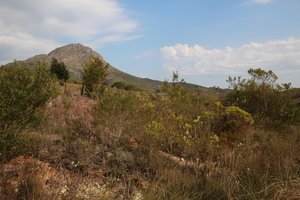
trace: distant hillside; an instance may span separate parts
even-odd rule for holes
[[[21,63],[26,64],[30,66],[34,66],[37,62],[41,61],[50,64],[52,58],[56,58],[59,62],[60,61],[64,62],[68,69],[70,73],[71,79],[80,80],[81,78],[81,72],[84,66],[88,59],[92,56],[96,56],[105,61],[103,57],[92,49],[81,44],[70,44],[55,49],[48,54],[43,54],[34,56],[24,61],[18,61]],[[162,81],[153,80],[148,78],[140,78],[126,73],[121,71],[110,65],[109,66],[109,72],[107,80],[109,84],[113,84],[114,82],[121,81],[127,84],[133,85],[141,89],[150,91],[154,91],[160,88]],[[213,88],[207,88],[200,86],[188,83],[184,85],[190,89],[200,88],[206,91]]]

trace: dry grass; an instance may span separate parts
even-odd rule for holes
[[[134,91],[123,91],[110,88],[104,96],[96,101],[76,95],[66,94],[54,99],[48,106],[46,110],[48,117],[45,126],[33,131],[41,134],[44,140],[36,156],[41,160],[81,178],[74,182],[74,188],[80,188],[80,180],[97,177],[99,188],[90,185],[86,187],[87,191],[99,191],[104,187],[111,192],[106,198],[116,199],[121,198],[130,199],[134,196],[142,194],[144,199],[272,199],[300,199],[300,181],[299,160],[300,152],[300,130],[299,126],[283,131],[267,130],[250,126],[236,132],[223,132],[216,134],[212,126],[219,111],[217,96],[199,93],[189,94],[180,98],[159,94],[151,94]],[[68,87],[70,93],[81,88],[77,85]],[[175,158],[176,162],[172,162],[169,158]]]

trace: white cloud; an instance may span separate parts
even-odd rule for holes
[[[275,70],[279,72],[299,73],[300,69],[300,38],[289,38],[284,40],[270,41],[262,43],[249,43],[236,48],[228,47],[221,49],[207,49],[199,45],[189,46],[186,44],[179,44],[172,46],[166,46],[160,49],[164,62],[164,66],[167,70],[172,71],[177,70],[180,74],[185,75],[221,74],[231,75],[232,74],[240,74],[246,71],[250,68],[257,67],[262,67],[262,68]]]
[[[92,44],[93,48],[109,43],[134,39],[138,37],[134,33],[138,27],[138,23],[130,18],[126,12],[119,4],[116,0],[43,0],[11,0],[9,1],[0,1],[0,52],[4,52],[6,57],[1,56],[0,61],[16,58],[25,58],[32,53],[46,53],[61,43],[61,41],[74,42],[78,42],[86,44]]]
[[[267,4],[272,2],[272,0],[249,0],[248,3],[253,4]]]
[[[19,32],[17,32],[13,34],[5,34],[0,35],[0,64],[5,64],[15,59],[19,59],[17,60],[28,58],[32,56],[37,54],[46,53],[61,45],[61,44],[52,40],[46,39],[35,38],[25,33]]]

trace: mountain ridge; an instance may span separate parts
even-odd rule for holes
[[[74,80],[81,80],[81,74],[84,66],[88,59],[92,56],[98,57],[106,63],[109,64],[108,73],[107,81],[110,85],[116,82],[123,82],[127,84],[133,85],[143,90],[154,91],[159,89],[163,82],[158,80],[154,80],[149,78],[143,78],[137,77],[122,71],[116,68],[108,63],[102,56],[102,55],[95,51],[91,48],[83,45],[79,43],[72,43],[57,48],[53,50],[47,54],[41,54],[35,55],[23,61],[17,61],[20,63],[28,65],[33,66],[39,62],[51,63],[52,58],[56,58],[59,62],[64,62],[70,73],[70,78]],[[193,84],[187,83],[184,84],[187,88],[192,89],[200,88],[203,90],[209,90],[213,89]],[[6,65],[10,65],[10,63]]]

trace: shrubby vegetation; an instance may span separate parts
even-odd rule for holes
[[[293,91],[290,83],[284,84],[276,84],[277,76],[271,71],[266,71],[259,68],[257,69],[249,69],[248,74],[252,77],[248,79],[241,79],[241,77],[229,77],[228,81],[232,89],[232,91],[228,94],[227,99],[227,104],[231,105],[235,105],[247,111],[253,115],[263,124],[268,124],[272,126],[281,125],[279,126],[289,125],[295,123],[299,118],[299,108],[292,101]]]
[[[107,65],[104,61],[97,57],[91,57],[86,64],[83,70],[82,77],[82,89],[81,94],[85,94],[89,97],[93,97],[93,98],[99,95],[103,94],[104,90],[106,86],[105,79],[107,75],[108,63]]]
[[[1,68],[0,73],[0,130],[0,144],[0,162],[7,159],[24,152],[32,146],[30,139],[22,136],[18,133],[23,129],[27,127],[37,126],[41,121],[42,110],[50,98],[56,94],[56,86],[55,81],[51,75],[49,70],[45,64],[40,63],[33,69],[28,68],[25,66],[15,66],[7,68]]]
[[[139,89],[135,86],[130,84],[127,84],[121,81],[118,81],[114,83],[113,82],[112,87],[114,87],[119,89],[128,90],[135,90],[135,91]]]
[[[250,79],[230,78],[229,82],[233,89],[225,96],[215,91],[205,92],[198,90],[188,91],[183,86],[185,80],[180,80],[179,75],[175,72],[171,83],[165,81],[159,92],[151,93],[138,90],[127,90],[122,82],[116,84],[112,87],[106,87],[104,81],[106,74],[106,68],[102,60],[92,59],[86,66],[83,77],[84,92],[88,97],[65,94],[53,101],[53,106],[47,110],[48,118],[44,127],[38,130],[59,139],[48,141],[39,147],[40,158],[70,171],[76,175],[87,178],[101,172],[101,178],[113,191],[123,185],[119,191],[123,198],[131,199],[138,190],[145,199],[273,199],[298,198],[300,182],[299,166],[300,138],[298,115],[299,105],[292,100],[293,95],[289,84],[279,85],[275,83],[277,78],[275,74],[259,69],[249,69]],[[38,90],[45,91],[43,99],[36,93],[31,93],[33,102],[38,100],[32,96],[36,95],[44,100],[38,101],[36,111],[41,109],[52,95],[51,77],[46,78],[49,88],[46,84]],[[28,112],[22,118],[30,124],[38,112]],[[21,104],[31,111],[33,106]],[[77,197],[70,192],[68,197],[72,199]],[[35,74],[36,70],[28,70],[28,74]],[[282,129],[269,129],[279,125]],[[12,113],[11,119],[19,120]],[[6,76],[4,71],[1,76],[1,80]],[[6,157],[10,158],[22,152]],[[21,144],[15,143],[14,147]],[[47,70],[43,70],[46,76]],[[22,87],[21,91],[27,91]],[[5,81],[0,82],[5,85]]]
[[[225,98],[226,105],[222,105],[220,97],[214,93],[204,93],[200,91],[189,92],[180,85],[183,80],[179,81],[176,72],[172,83],[164,82],[163,93],[151,94],[140,92],[123,92],[110,90],[103,96],[96,109],[95,116],[99,124],[104,125],[118,142],[113,145],[117,152],[121,151],[135,156],[133,161],[118,159],[119,153],[115,153],[115,160],[109,166],[112,176],[125,177],[130,180],[131,174],[138,174],[151,181],[151,185],[144,193],[145,199],[210,199],[214,198],[229,199],[273,198],[278,199],[288,196],[296,196],[294,183],[299,183],[299,173],[296,156],[299,151],[299,131],[288,133],[283,138],[280,133],[285,131],[271,131],[266,128],[255,128],[263,121],[267,120],[270,115],[263,115],[263,110],[259,115],[251,110],[246,111],[247,107],[238,107],[236,103],[229,104],[229,100],[234,90]],[[285,96],[287,90],[276,90],[276,94]],[[129,145],[133,138],[137,144],[134,149]],[[285,193],[281,187],[285,183]],[[287,123],[296,122],[296,118]],[[115,163],[122,167],[116,168]]]
[[[44,63],[39,63],[34,69],[30,69],[24,66],[19,66],[2,69],[0,73],[0,93],[1,113],[0,118],[1,128],[10,127],[14,125],[23,126],[36,121],[39,116],[39,113],[42,107],[46,104],[50,97],[55,96],[55,84],[54,80]]]

